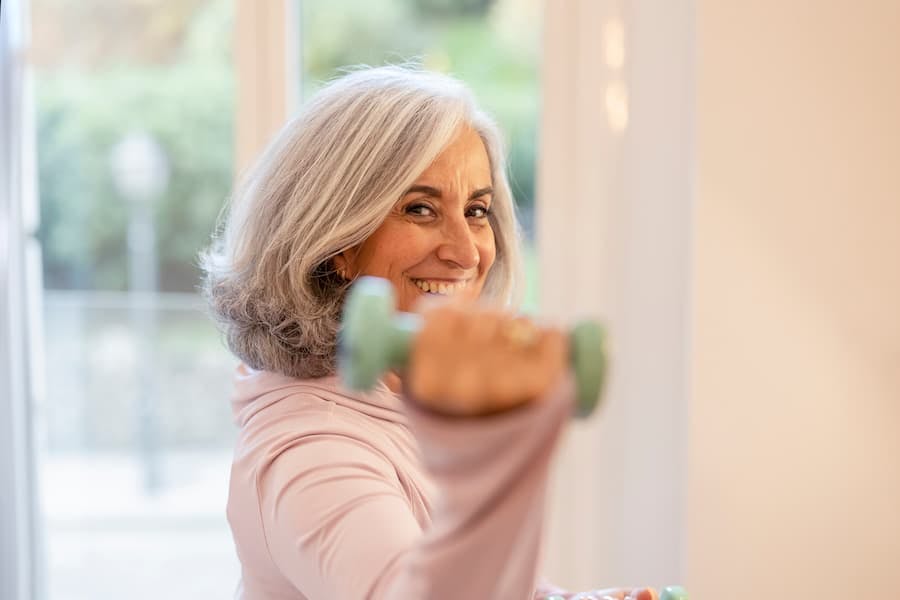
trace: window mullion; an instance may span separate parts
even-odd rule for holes
[[[26,205],[26,197],[33,199],[33,185],[25,185],[33,174],[32,162],[26,158],[33,145],[24,143],[30,132],[28,126],[26,66],[24,62],[26,38],[26,6],[22,1],[4,1],[0,29],[0,71],[6,75],[0,78],[0,489],[7,490],[0,495],[0,597],[12,600],[33,600],[38,597],[36,515],[34,464],[30,394],[26,260],[26,246],[35,244],[32,235],[37,226],[35,205]]]

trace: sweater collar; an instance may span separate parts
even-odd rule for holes
[[[242,427],[251,417],[266,407],[293,394],[309,394],[376,418],[405,424],[407,420],[400,395],[392,392],[380,379],[373,390],[366,392],[360,392],[349,390],[342,385],[337,375],[308,379],[300,379],[266,371],[257,371],[241,363],[237,368],[235,376],[235,391],[232,401],[232,408],[235,422]]]

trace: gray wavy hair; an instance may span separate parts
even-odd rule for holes
[[[505,169],[505,156],[499,132],[493,121],[477,107],[470,91],[456,79],[416,68],[392,66],[357,70],[336,79],[320,90],[281,131],[239,185],[209,248],[200,255],[204,294],[232,352],[250,367],[302,378],[324,377],[335,372],[336,338],[348,283],[336,274],[332,258],[361,243],[379,227],[398,199],[451,141],[462,126],[468,125],[481,135],[491,164],[494,193],[490,218],[497,250],[495,262],[487,276],[483,296],[508,304],[520,300],[521,263],[520,232]]]

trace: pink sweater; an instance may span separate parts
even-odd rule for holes
[[[572,409],[574,383],[569,376],[549,397],[516,410],[486,418],[472,419],[449,418],[421,411],[382,385],[369,394],[354,394],[340,388],[336,376],[305,381],[239,367],[233,409],[240,431],[233,463],[227,512],[242,567],[242,582],[238,597],[244,600],[427,600],[510,600],[540,598],[554,590],[537,586],[537,574],[548,471],[554,448]]]

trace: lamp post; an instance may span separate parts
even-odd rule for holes
[[[129,309],[137,350],[137,396],[135,400],[136,426],[138,433],[138,452],[142,465],[145,490],[150,494],[157,492],[161,485],[160,442],[157,403],[156,368],[156,335],[157,331],[156,294],[158,283],[158,274],[153,207],[154,202],[163,194],[168,184],[170,173],[169,161],[164,150],[152,136],[142,131],[128,134],[113,147],[110,156],[112,179],[118,192],[128,205],[129,217],[127,238],[128,256]]]

